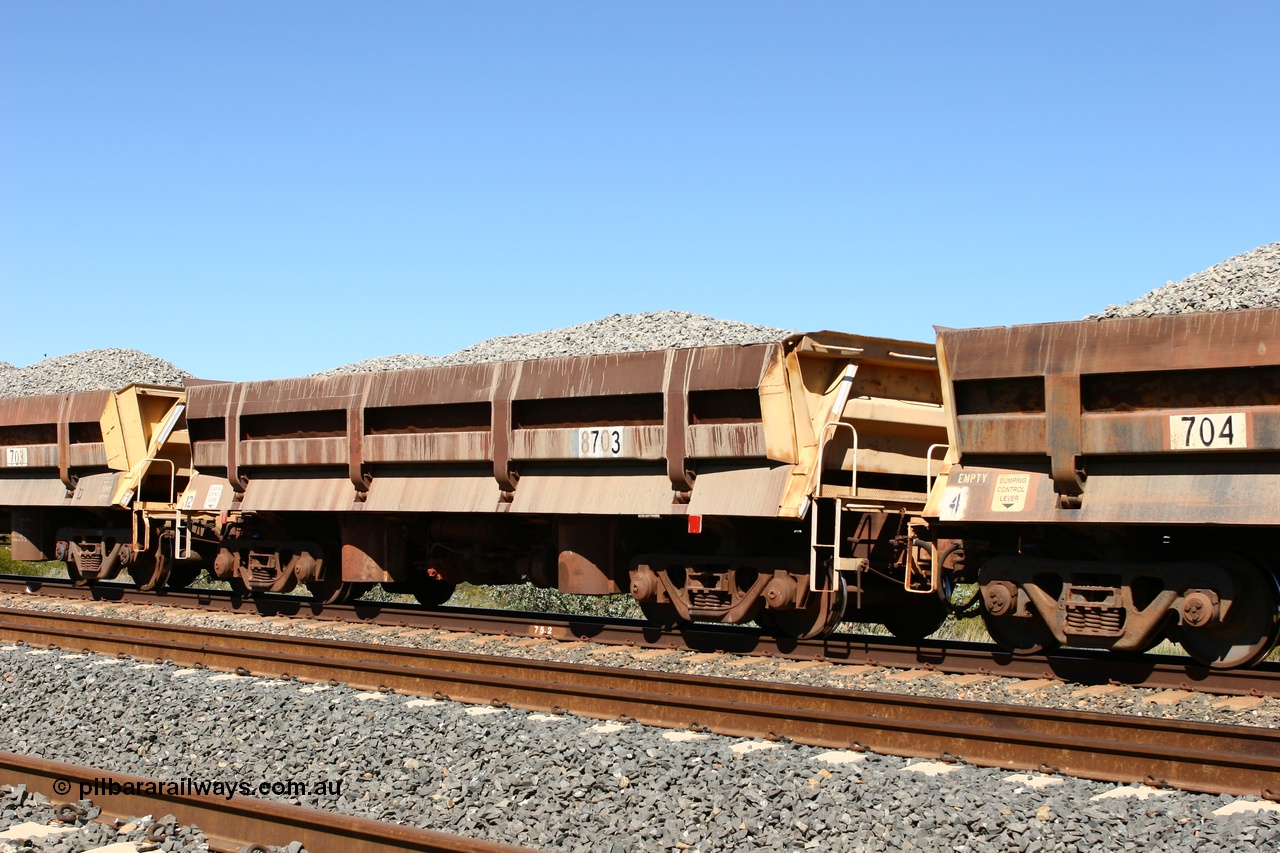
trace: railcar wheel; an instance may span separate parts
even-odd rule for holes
[[[784,610],[761,610],[755,619],[756,623],[776,636],[803,640],[825,635],[831,632],[840,621],[845,611],[847,600],[847,586],[842,576],[836,575],[836,586],[830,590],[810,594],[806,607],[802,609]]]
[[[647,621],[657,627],[667,629],[679,626],[682,622],[675,607],[668,603],[646,602],[638,602],[639,606]]]
[[[1275,645],[1280,634],[1280,582],[1275,575],[1259,568],[1247,560],[1230,555],[1213,560],[1229,570],[1237,584],[1237,594],[1226,620],[1201,627],[1178,626],[1173,629],[1172,636],[1197,663],[1213,669],[1225,669],[1249,667],[1263,660]]]
[[[432,579],[424,579],[414,583],[410,593],[425,607],[432,608],[441,606],[450,599],[458,586],[454,583]]]
[[[225,581],[230,589],[232,595],[239,599],[246,600],[253,597],[254,593],[249,588],[247,584],[238,576],[233,576]]]
[[[945,622],[949,612],[946,600],[937,596],[912,595],[908,597],[917,603],[909,601],[903,606],[883,613],[882,625],[896,638],[912,642],[920,641],[937,631]]]
[[[1055,649],[1061,644],[1037,612],[1025,617],[1016,617],[1007,615],[993,616],[983,607],[982,616],[985,626],[993,641],[1003,649],[1014,654],[1028,655]]]
[[[1030,606],[1028,615],[1022,616],[1015,615],[1019,593],[1014,583],[1002,574],[991,570],[989,565],[983,567],[978,576],[982,618],[988,633],[994,642],[1003,649],[1012,653],[1028,655],[1055,649],[1061,644],[1037,610]]]
[[[126,570],[131,578],[141,591],[154,591],[165,586],[170,576],[171,560],[163,555],[139,555],[131,565]]]
[[[68,560],[66,563],[68,577],[75,588],[82,588],[90,585],[90,581],[82,575],[72,560]]]
[[[1171,633],[1174,629],[1166,616],[1166,622],[1159,627],[1139,646],[1127,653],[1130,654],[1140,655],[1151,651],[1167,640],[1172,640]],[[1117,654],[1127,654],[1124,651]]]
[[[166,585],[170,589],[182,589],[188,587],[199,578],[203,570],[203,566],[197,562],[189,561],[175,563],[170,570]]]
[[[307,584],[313,602],[325,605],[344,604],[357,599],[371,588],[373,584],[354,582],[332,581],[312,581]]]

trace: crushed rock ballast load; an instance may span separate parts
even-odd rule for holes
[[[1262,246],[1231,258],[1177,282],[1170,282],[1124,305],[1114,305],[1086,319],[1100,319],[1194,312],[1209,312],[1280,307],[1280,241]]]
[[[648,313],[618,314],[587,323],[547,331],[491,338],[442,357],[405,354],[369,359],[313,374],[319,376],[446,365],[455,365],[669,349],[722,345],[743,345],[779,341],[791,333],[784,329],[726,320],[686,312],[669,310]]]
[[[595,321],[547,331],[491,338],[444,356],[401,354],[371,358],[311,374],[321,376],[451,365],[720,345],[742,345],[778,341],[791,333],[781,328],[718,319],[682,311],[665,311],[613,315]],[[1124,305],[1111,305],[1088,319],[1280,307],[1280,241],[1245,252],[1177,282],[1170,282]],[[132,349],[113,348],[92,350],[57,356],[20,368],[0,360],[0,398],[120,388],[133,383],[178,385],[191,374],[160,358]]]
[[[139,383],[174,386],[181,385],[184,378],[191,378],[191,374],[158,357],[133,349],[105,348],[51,357],[25,367],[6,366],[0,369],[0,397],[13,397],[99,390],[117,390],[131,384]]]
[[[788,330],[708,317],[679,310],[614,315],[587,323],[547,331],[492,338],[444,356],[404,354],[372,358],[312,374],[324,376],[451,365],[722,345],[741,345],[778,341],[790,334]],[[54,357],[20,368],[0,361],[0,398],[121,388],[133,383],[177,385],[193,375],[160,358],[132,349],[98,349]]]

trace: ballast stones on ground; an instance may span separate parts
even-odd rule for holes
[[[780,743],[764,749],[741,747],[756,742],[721,736],[685,737],[637,725],[503,709],[475,716],[468,705],[391,694],[363,703],[354,689],[246,677],[218,679],[210,672],[180,674],[174,665],[102,664],[100,658],[10,646],[0,649],[0,665],[13,679],[0,681],[0,743],[4,749],[162,779],[232,779],[249,783],[297,781],[310,786],[306,793],[281,799],[309,806],[557,851],[710,850],[934,851],[1145,850],[1241,851],[1273,849],[1280,841],[1280,814],[1251,809],[1237,814],[1214,814],[1238,799],[1170,792],[1158,797],[1103,796],[1117,785],[954,765],[935,773],[920,772],[921,761]],[[1032,784],[1043,777],[1058,784]]]
[[[1207,312],[1280,307],[1280,242],[1262,246],[1227,260],[1177,282],[1170,282],[1124,305],[1112,305],[1099,314],[1091,315],[1089,319],[1098,319],[1192,312]]]
[[[35,611],[84,614],[94,616],[337,641],[356,642],[569,663],[583,663],[704,676],[774,682],[932,698],[974,701],[1272,728],[1280,727],[1280,698],[1251,696],[1226,697],[1192,691],[1110,685],[1085,686],[1049,678],[1029,680],[985,674],[949,674],[933,669],[894,669],[878,665],[848,665],[833,661],[796,661],[760,655],[713,654],[674,649],[649,649],[580,641],[570,641],[323,620],[276,618],[108,602],[76,601],[0,592],[0,605]]]
[[[89,800],[72,801],[82,813],[74,818],[60,819],[55,805],[41,792],[29,791],[26,785],[0,785],[0,853],[31,851],[35,853],[93,853],[98,850],[113,853],[147,853],[153,851],[168,853],[208,853],[207,837],[196,827],[181,824],[172,814],[158,817],[147,815],[113,824],[102,822],[98,808]]]

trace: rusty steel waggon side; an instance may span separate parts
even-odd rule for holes
[[[926,512],[932,536],[964,539],[964,547],[947,564],[980,583],[984,619],[993,638],[1010,649],[1029,651],[1063,644],[1139,652],[1170,636],[1201,664],[1214,667],[1248,666],[1266,656],[1280,632],[1280,590],[1276,576],[1280,526],[1280,310],[1249,310],[938,332],[938,349],[950,419],[950,467],[934,489]]]
[[[936,474],[947,429],[934,348],[924,344],[821,332],[776,343],[508,362],[250,383],[192,383],[185,390],[133,386],[123,391],[0,400],[0,443],[5,444],[0,500],[11,516],[15,559],[66,559],[71,576],[92,583],[128,572],[146,588],[189,583],[203,569],[243,592],[288,591],[300,582],[322,601],[344,600],[377,583],[435,606],[448,599],[457,583],[500,584],[526,581],[582,595],[629,592],[655,621],[759,622],[777,633],[808,638],[831,630],[842,616],[884,623],[900,635],[918,637],[934,631],[948,612],[931,542],[911,543],[912,525],[926,501],[931,453]]]
[[[184,529],[174,500],[191,476],[187,435],[183,424],[184,390],[134,384],[118,393],[104,391],[0,399],[0,441],[4,455],[0,463],[0,508],[10,517],[12,556],[18,560],[65,560],[72,576],[88,581],[113,578],[126,569],[150,589],[156,588],[153,576],[167,576],[172,567],[173,537]]]
[[[345,600],[376,583],[436,606],[459,584],[531,583],[579,594],[630,593],[654,621],[756,622],[779,635],[810,637],[829,633],[840,619],[882,623],[901,638],[922,638],[942,624],[954,582],[977,582],[983,618],[996,643],[1023,653],[1063,644],[1139,653],[1170,637],[1205,667],[1246,667],[1266,656],[1280,633],[1280,310],[1257,310],[937,332],[937,346],[820,331],[775,343],[509,362],[251,383],[191,383],[185,390],[134,385],[122,391],[0,400],[0,510],[10,513],[14,558],[66,560],[71,576],[90,583],[128,573],[145,588],[183,585],[205,570],[246,594],[304,586],[323,602]]]

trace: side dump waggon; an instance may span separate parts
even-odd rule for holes
[[[1030,651],[1061,644],[1141,652],[1169,636],[1206,667],[1239,667],[1259,661],[1274,646],[1280,627],[1280,595],[1276,572],[1280,527],[1280,310],[1255,310],[961,330],[939,329],[938,351],[949,414],[950,468],[938,481],[926,512],[932,537],[962,539],[965,546],[946,560],[980,584],[984,617],[992,637],[1011,650]]]
[[[123,391],[0,400],[0,506],[10,514],[15,559],[66,559],[72,577],[91,583],[128,572],[146,588],[187,583],[204,569],[243,592],[287,591],[302,583],[321,601],[341,601],[375,584],[439,605],[459,584],[531,583],[576,594],[631,594],[656,621],[760,622],[778,633],[806,638],[830,631],[841,616],[886,624],[898,634],[923,637],[939,625],[947,612],[935,543],[911,535],[945,450],[946,416],[933,346],[821,331],[777,343],[560,358],[246,383],[192,383],[185,390],[132,386]]]

